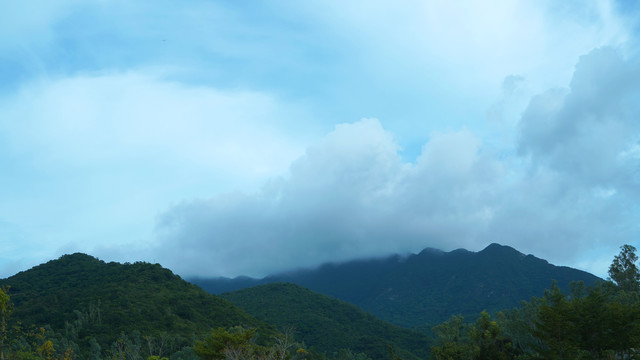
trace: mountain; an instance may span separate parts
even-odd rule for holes
[[[138,262],[132,264],[106,263],[88,255],[78,253],[66,255],[0,281],[0,286],[10,286],[9,293],[15,309],[12,318],[19,319],[22,323],[40,326],[50,325],[56,333],[64,334],[85,349],[93,337],[104,350],[123,333],[139,332],[143,336],[166,332],[187,344],[193,345],[193,336],[199,337],[214,328],[240,325],[259,328],[267,337],[276,333],[274,329],[244,312],[225,299],[209,294],[200,288],[185,281],[160,265]]]
[[[312,291],[294,284],[286,283],[272,283],[220,295],[264,322],[276,325],[280,328],[293,327],[296,340],[304,342],[314,350],[331,355],[342,349],[349,349],[357,353],[364,353],[373,359],[388,358],[388,346],[391,345],[396,353],[404,359],[423,359],[428,357],[429,340],[426,336],[418,332],[396,326],[380,320],[350,304]]]
[[[522,300],[528,300],[533,296],[542,296],[545,289],[555,280],[561,288],[567,289],[571,281],[582,281],[589,285],[597,282],[598,278],[586,272],[566,267],[555,266],[532,255],[525,255],[510,247],[493,243],[480,252],[472,252],[462,249],[446,252],[428,248],[419,253],[406,256],[395,255],[384,258],[325,264],[317,268],[274,275],[261,279],[240,278],[236,279],[189,279],[207,291],[218,294],[257,285],[278,282],[290,282],[350,303],[382,319],[401,326],[427,329],[447,319],[454,313],[474,318],[483,310],[491,312],[518,306]]]

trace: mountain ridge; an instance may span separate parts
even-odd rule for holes
[[[418,253],[406,256],[392,255],[383,258],[354,260],[349,262],[324,264],[316,268],[276,274],[259,279],[246,278],[188,279],[209,292],[218,294],[274,282],[290,282],[353,304],[382,319],[401,326],[427,328],[445,320],[454,313],[474,317],[483,310],[496,311],[517,306],[520,302],[542,294],[556,280],[561,288],[567,289],[571,281],[582,281],[589,285],[599,281],[598,277],[580,270],[555,265],[531,255],[526,255],[509,246],[493,243],[480,251],[474,252],[463,249],[458,249],[448,252],[427,248]]]

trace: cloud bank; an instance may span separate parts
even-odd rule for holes
[[[53,5],[42,0],[7,3],[0,18],[0,86],[0,246],[0,272],[6,276],[67,252],[84,251],[108,260],[160,262],[184,274],[258,274],[330,260],[419,250],[425,246],[480,248],[494,240],[563,264],[578,265],[601,274],[621,243],[637,240],[637,92],[637,8],[629,2],[520,1],[411,1],[255,1],[249,6],[242,2],[200,0],[144,2],[62,0]]]
[[[159,218],[157,229],[161,242],[155,251],[177,272],[189,275],[262,275],[291,268],[313,266],[323,262],[375,256],[396,252],[418,251],[428,246],[450,249],[461,247],[479,249],[491,242],[501,242],[555,261],[570,262],[596,248],[611,252],[623,243],[635,240],[640,233],[637,224],[640,177],[639,66],[610,48],[600,48],[580,58],[569,89],[554,89],[532,97],[519,122],[519,136],[513,153],[495,152],[468,129],[446,132],[433,132],[415,162],[404,162],[393,135],[377,119],[364,119],[356,123],[339,125],[292,164],[288,176],[271,180],[257,193],[231,193],[210,198],[184,202],[170,209]]]
[[[145,247],[154,224],[155,213],[177,199],[193,198],[199,194],[259,187],[266,178],[286,171],[290,162],[304,152],[305,130],[296,131],[305,122],[299,120],[305,113],[289,103],[285,108],[277,98],[259,92],[243,91],[219,91],[206,87],[187,86],[166,80],[151,71],[133,73],[86,74],[73,77],[30,83],[10,98],[0,99],[0,163],[4,167],[0,177],[0,234],[6,239],[4,264],[12,264],[26,253],[42,262],[52,257],[52,250],[61,254],[76,251],[91,252],[98,250],[101,256],[113,253],[113,248],[128,249],[119,252],[118,260],[141,260],[127,250],[132,247]],[[280,130],[288,127],[289,134]]]

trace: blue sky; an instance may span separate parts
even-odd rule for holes
[[[254,276],[331,261],[418,251],[426,247],[479,250],[496,241],[563,265],[577,267],[603,276],[621,244],[639,245],[640,157],[640,66],[638,55],[638,13],[633,2],[523,1],[250,1],[55,1],[4,2],[0,17],[0,148],[0,276],[6,276],[66,253],[82,251],[106,260],[158,262],[184,276]]]

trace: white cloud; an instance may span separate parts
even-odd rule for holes
[[[0,176],[2,203],[0,207],[0,219],[18,229],[26,238],[20,252],[49,253],[59,248],[90,252],[96,246],[108,247],[147,241],[156,210],[201,193],[257,188],[268,178],[286,172],[290,162],[304,152],[302,144],[309,135],[303,108],[290,104],[285,109],[276,98],[259,92],[225,91],[202,87],[190,87],[162,80],[143,72],[88,75],[29,84],[12,97],[3,99],[0,111],[0,160],[8,170]]]
[[[419,250],[427,244],[439,244],[447,247],[472,244],[474,230],[484,226],[491,220],[490,195],[485,193],[494,185],[499,173],[499,165],[479,153],[479,141],[467,129],[457,133],[434,135],[415,165],[403,163],[398,154],[398,146],[377,120],[366,119],[356,123],[338,125],[335,130],[309,149],[305,155],[293,163],[288,178],[275,181],[258,193],[250,195],[233,194],[184,203],[164,214],[159,224],[159,233],[162,240],[156,251],[174,269],[182,274],[264,275],[269,272],[364,256],[377,256],[397,251]],[[175,257],[177,247],[193,249],[181,257]]]
[[[640,130],[640,125],[636,120],[640,110],[636,104],[640,94],[640,69],[631,65],[620,57],[619,53],[610,48],[600,48],[580,58],[569,91],[552,91],[536,97],[530,103],[522,118],[519,149],[522,154],[530,155],[536,164],[550,167],[555,171],[563,173],[591,186],[609,187],[624,186],[637,170],[638,161],[624,156],[637,140]]]
[[[636,235],[634,202],[638,195],[638,68],[632,60],[635,35],[610,1],[582,2],[558,1],[408,1],[260,2],[247,6],[233,2],[190,1],[185,3],[159,2],[152,5],[122,1],[70,2],[13,2],[0,16],[0,75],[0,160],[5,171],[0,174],[0,230],[40,251],[97,248],[116,258],[119,243],[139,243],[140,252],[148,251],[153,213],[183,199],[190,199],[167,210],[158,228],[165,250],[155,249],[158,260],[185,272],[218,273],[265,272],[281,267],[397,251],[416,251],[425,246],[476,248],[495,240],[560,261],[553,245],[561,243],[566,254],[582,246],[612,248]],[[350,122],[366,115],[382,118],[339,125],[326,137],[316,140],[336,123]],[[491,125],[485,123],[485,109],[490,108]]]
[[[259,193],[252,195],[231,194],[218,196],[209,200],[196,200],[179,205],[163,216],[159,228],[163,241],[158,250],[159,256],[169,262],[173,268],[184,273],[219,271],[228,275],[244,271],[263,272],[288,266],[301,266],[343,257],[341,253],[347,249],[348,254],[361,249],[373,251],[358,245],[363,241],[369,241],[359,226],[370,214],[362,211],[371,205],[370,200],[384,197],[386,187],[390,186],[399,164],[396,145],[376,120],[365,120],[352,125],[340,125],[332,132],[292,165],[290,179],[274,179]],[[177,248],[193,249],[177,257],[166,256]],[[370,243],[374,248],[387,246]]]
[[[638,68],[634,61],[624,59],[619,51],[609,48],[599,48],[581,57],[578,63],[569,89],[548,91],[532,99],[521,119],[518,149],[524,158],[531,161],[524,178],[508,194],[509,201],[502,206],[504,213],[498,227],[503,229],[508,238],[520,238],[538,253],[553,258],[553,251],[577,257],[593,249],[600,249],[607,254],[624,243],[635,242],[639,233],[635,221],[637,214],[635,203],[638,199],[640,184],[638,159],[623,156],[637,143],[640,127],[637,121],[639,108],[637,100],[640,92]],[[534,221],[539,224],[526,232],[517,229],[526,227],[517,221]],[[604,275],[604,269],[600,269],[599,275]]]
[[[607,253],[626,242],[633,242],[640,233],[636,225],[637,211],[633,205],[638,199],[638,159],[627,156],[624,163],[616,162],[620,154],[629,154],[629,142],[637,138],[640,131],[635,121],[638,105],[631,100],[638,92],[633,80],[634,68],[610,49],[601,49],[584,56],[578,65],[570,89],[549,91],[533,98],[521,119],[520,152],[507,156],[491,152],[471,130],[433,133],[414,163],[403,162],[398,154],[399,146],[377,120],[366,119],[356,123],[339,125],[292,164],[289,177],[275,180],[258,193],[226,195],[184,203],[164,213],[157,227],[161,236],[155,253],[178,272],[187,275],[264,275],[271,272],[332,261],[406,251],[419,251],[428,245],[448,249],[463,247],[477,250],[491,242],[504,243],[564,265],[584,264],[581,256],[592,256],[595,248]],[[611,65],[628,81],[611,82],[602,72],[612,72]],[[177,247],[190,249],[188,259],[174,257]],[[593,259],[594,263],[605,263],[603,259]]]
[[[286,169],[288,163],[303,150],[294,138],[306,136],[301,125],[294,106],[284,111],[275,99],[260,93],[247,91],[225,92],[203,87],[190,87],[160,80],[138,73],[126,73],[77,77],[32,84],[10,99],[5,99],[3,120],[0,124],[3,138],[18,153],[32,155],[62,166],[88,166],[99,163],[103,165],[119,161],[128,156],[135,156],[134,162],[146,161],[151,167],[156,162],[170,162],[177,166],[192,166],[250,177],[270,176]],[[283,131],[285,127],[301,132],[286,136]]]
[[[420,76],[430,72],[431,79],[451,80],[433,85],[450,85],[456,81],[454,89],[459,90],[459,85],[471,93],[476,92],[480,83],[485,85],[514,73],[525,75],[529,81],[537,83],[535,89],[563,84],[570,79],[574,64],[579,56],[598,46],[623,44],[629,39],[629,32],[613,9],[613,2],[606,0],[587,3],[579,2],[532,1],[514,1],[500,0],[491,2],[470,0],[457,2],[443,1],[413,1],[398,3],[381,1],[326,3],[311,5],[316,15],[352,42],[355,48],[369,55],[367,66],[374,64],[388,68],[388,64],[403,64],[401,68]],[[398,75],[398,69],[393,66],[385,72],[393,76]]]

